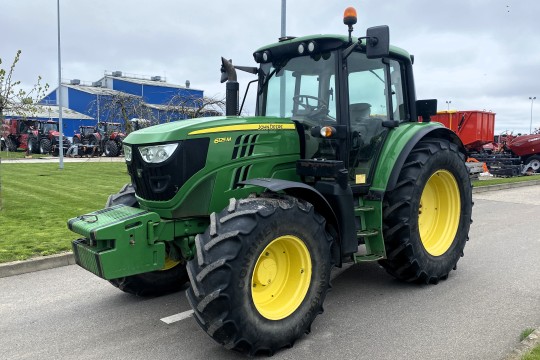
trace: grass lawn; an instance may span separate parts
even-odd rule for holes
[[[521,360],[540,360],[540,345],[538,345],[532,349],[531,352],[528,353],[521,358]]]
[[[0,158],[3,159],[16,159],[25,158],[26,152],[20,149],[16,152],[0,151]],[[40,157],[50,157],[50,155],[33,154],[34,159],[35,158]]]
[[[478,187],[492,185],[510,183],[521,182],[525,181],[540,180],[540,175],[533,175],[529,176],[524,176],[505,178],[494,178],[487,180],[476,180],[472,181],[472,183],[474,187]]]
[[[89,212],[103,208],[109,194],[118,192],[122,185],[130,181],[124,162],[106,163],[85,162],[87,163],[64,163],[64,169],[59,171],[57,163],[39,164],[0,164],[0,263],[17,260],[22,260],[37,256],[54,254],[71,249],[71,241],[77,238],[77,234],[69,231],[66,224],[68,219]]]

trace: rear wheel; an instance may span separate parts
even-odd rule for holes
[[[104,150],[105,156],[110,157],[115,157],[119,155],[119,150],[118,146],[115,141],[111,140],[108,140],[105,144],[105,148]]]
[[[463,254],[463,249],[468,238],[472,209],[472,191],[467,169],[464,162],[464,156],[458,150],[457,146],[444,139],[426,139],[419,142],[408,157],[402,169],[395,189],[386,195],[383,213],[385,227],[384,232],[387,258],[379,263],[391,274],[401,280],[436,284],[442,279],[446,279],[450,271],[455,268],[458,261]]]
[[[281,348],[292,346],[296,339],[309,332],[315,317],[323,311],[322,305],[329,287],[331,265],[331,251],[332,239],[325,230],[325,221],[309,203],[290,197],[273,198],[261,197],[237,201],[232,198],[229,207],[218,214],[211,214],[211,224],[205,233],[196,237],[197,257],[188,263],[188,272],[191,282],[187,297],[194,311],[196,321],[214,340],[228,348],[254,355],[258,353],[272,354]]]
[[[50,140],[45,138],[40,141],[40,154],[50,154],[52,149],[52,145]]]
[[[139,296],[158,296],[174,292],[179,291],[189,279],[186,270],[185,264],[167,257],[165,261],[165,265],[163,269],[156,271],[134,275],[116,279],[110,280],[110,283],[114,286],[125,292]],[[110,195],[107,201],[106,207],[122,204],[128,206],[139,208],[135,195],[134,187],[130,184],[126,184],[117,194]]]

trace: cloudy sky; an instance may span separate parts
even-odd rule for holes
[[[363,35],[367,27],[386,24],[390,26],[391,42],[415,55],[415,73],[418,98],[438,98],[440,110],[447,110],[447,100],[452,110],[490,110],[496,113],[496,131],[509,130],[528,134],[531,117],[531,96],[538,97],[533,106],[533,127],[540,127],[540,2],[529,0],[403,0],[385,1],[367,0],[354,2],[341,0],[287,0],[287,35],[298,36],[321,33],[347,34],[342,21],[343,10],[348,6],[355,6],[359,16],[354,35]],[[276,41],[280,34],[281,0],[224,0],[218,1],[154,0],[150,1],[90,0],[61,0],[62,78],[96,82],[107,71],[120,70],[129,74],[165,76],[168,82],[183,84],[189,79],[192,88],[203,89],[208,96],[224,94],[224,85],[219,83],[220,56],[231,58],[235,64],[254,65],[252,54],[258,47]],[[54,88],[58,85],[56,0],[0,0],[0,56],[6,68],[18,49],[22,50],[21,59],[14,77],[29,87],[39,75]],[[239,75],[242,91],[251,77]],[[253,113],[253,100],[249,110]]]

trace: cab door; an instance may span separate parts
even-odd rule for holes
[[[390,129],[401,121],[405,120],[406,113],[402,78],[403,78],[402,67],[398,61],[386,59],[368,59],[364,53],[354,52],[347,59],[348,105],[348,123],[349,131],[348,164],[351,186],[355,192],[367,190],[372,181],[375,166],[377,162],[378,156]]]

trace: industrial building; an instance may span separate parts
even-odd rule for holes
[[[80,125],[93,125],[98,121],[111,121],[124,123],[125,118],[149,118],[155,123],[179,120],[189,117],[186,112],[178,111],[179,107],[186,108],[195,107],[197,102],[201,102],[203,98],[203,90],[191,89],[188,80],[184,86],[166,82],[161,76],[146,77],[124,74],[120,71],[106,72],[99,81],[85,82],[75,79],[61,84],[63,107],[85,116],[78,118],[66,117],[63,126],[65,136],[72,136],[78,129]],[[39,103],[43,105],[58,105],[58,87],[44,97]],[[58,120],[57,112],[52,114],[48,119]],[[210,112],[205,115],[221,115],[217,112]]]

